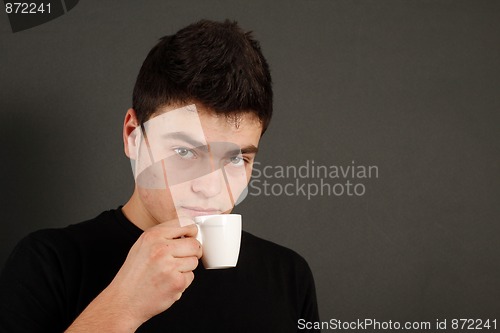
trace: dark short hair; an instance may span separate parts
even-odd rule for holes
[[[173,35],[162,37],[157,45],[151,50],[143,63],[137,78],[133,93],[133,104],[139,123],[145,123],[161,106],[183,103],[192,101],[199,102],[217,113],[228,117],[235,116],[240,112],[247,111],[255,114],[261,121],[264,133],[271,119],[273,98],[271,77],[268,64],[261,51],[259,42],[252,38],[251,32],[244,32],[235,21],[216,22],[207,20],[201,20],[182,29]]]

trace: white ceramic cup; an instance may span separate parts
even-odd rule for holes
[[[241,215],[237,214],[222,214],[218,215],[208,215],[195,217],[195,222],[198,228],[198,233],[196,239],[202,244],[203,254],[201,259],[203,264],[206,269],[218,269],[235,267],[237,263],[238,259],[241,241],[242,221]]]

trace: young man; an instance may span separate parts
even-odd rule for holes
[[[256,41],[232,22],[200,21],[164,38],[151,50],[143,64],[134,89],[133,106],[126,114],[123,132],[125,153],[131,159],[136,185],[130,200],[122,207],[105,212],[92,220],[59,229],[44,230],[33,233],[20,242],[10,257],[0,277],[0,332],[216,332],[297,332],[299,318],[309,322],[319,321],[313,277],[306,261],[293,251],[243,232],[237,267],[210,271],[197,264],[203,253],[193,221],[195,216],[229,213],[244,196],[261,136],[268,126],[272,113],[271,73]]]

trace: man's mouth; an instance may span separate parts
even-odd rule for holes
[[[187,214],[187,215],[192,217],[206,215],[211,215],[220,214],[223,212],[219,209],[215,208],[209,208],[193,206],[181,206],[182,212],[186,214],[180,214],[183,215]]]

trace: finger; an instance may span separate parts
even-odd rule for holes
[[[170,248],[170,253],[172,257],[177,258],[189,257],[194,256],[199,258],[202,254],[202,250],[201,245],[196,239],[191,237],[186,237],[188,238],[183,238],[171,240],[164,244]]]
[[[193,256],[192,257],[176,258],[175,259],[175,263],[177,267],[177,270],[182,273],[191,272],[195,270],[198,265],[198,258]]]
[[[196,236],[198,232],[198,226],[197,228],[196,224],[191,224],[184,227],[182,228],[185,228],[185,232],[186,232],[184,236],[187,237],[196,237]]]
[[[193,282],[194,278],[194,273],[192,271],[181,273],[184,275],[186,286],[186,288]]]
[[[174,239],[184,237],[192,237],[196,236],[197,232],[197,228],[195,224],[191,224],[183,227],[160,224],[147,230],[146,232],[154,233],[162,238],[167,239]]]

